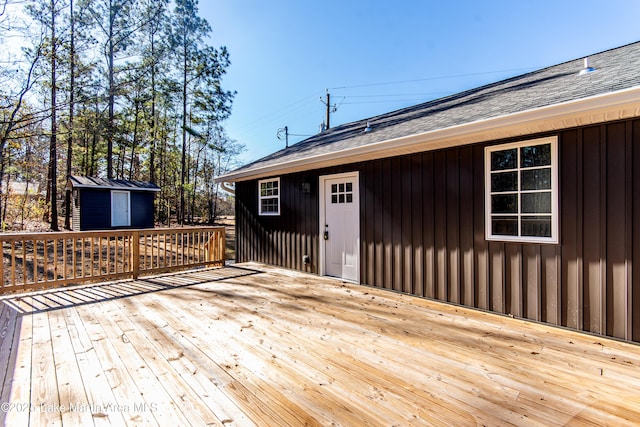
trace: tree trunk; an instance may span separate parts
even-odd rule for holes
[[[57,198],[57,108],[56,99],[57,93],[56,68],[57,64],[56,59],[57,52],[56,45],[57,43],[55,31],[55,0],[51,0],[51,56],[51,125],[50,152],[49,167],[51,179],[50,204],[50,225],[52,231],[58,231]]]
[[[157,127],[158,125],[156,117],[156,81],[155,83],[156,65],[155,38],[152,33],[151,40],[151,55],[152,59],[151,74],[151,90],[152,94],[151,103],[151,140],[149,162],[149,175],[151,184],[156,182],[155,165],[155,153],[156,149]]]
[[[67,150],[66,173],[67,179],[72,173],[73,138],[74,130],[74,105],[75,83],[75,21],[73,7],[73,0],[70,0],[70,71],[69,104],[69,125],[67,141]],[[71,229],[71,189],[67,187],[65,194],[65,229]]]
[[[183,52],[184,57],[183,66],[183,76],[182,99],[183,103],[182,107],[182,143],[181,162],[180,195],[180,206],[178,216],[178,222],[181,226],[184,224],[185,212],[185,194],[186,174],[187,134],[186,127],[187,129],[187,92],[188,64],[187,57],[188,53],[186,44],[185,42]]]
[[[129,171],[129,180],[132,180],[134,176],[135,159],[137,143],[138,143],[139,123],[139,117],[140,103],[136,98],[135,103],[135,113],[133,134],[132,143],[131,153],[131,157]]]
[[[107,60],[108,64],[108,117],[107,140],[107,176],[109,179],[113,178],[113,147],[115,120],[115,113],[114,106],[115,102],[114,63],[114,24],[115,16],[113,4],[111,0],[109,3],[109,23],[108,46],[108,56]]]
[[[5,197],[5,202],[3,206],[2,215],[2,224],[6,223],[7,209],[8,205],[8,201],[10,188],[9,189],[10,183],[10,178],[11,174],[9,172],[6,176],[6,187],[7,189]]]

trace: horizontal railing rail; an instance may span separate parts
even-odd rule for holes
[[[48,289],[63,286],[123,278],[137,278],[141,276],[205,266],[222,266],[225,260],[225,227],[190,227],[186,228],[141,229],[101,231],[0,234],[0,244],[2,248],[2,261],[0,265],[0,277],[2,281],[0,294],[33,290]]]

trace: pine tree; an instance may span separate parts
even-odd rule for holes
[[[180,70],[181,94],[182,107],[181,116],[181,154],[178,222],[182,225],[185,221],[186,207],[185,194],[189,185],[189,144],[192,137],[200,138],[201,133],[192,128],[193,114],[203,110],[197,107],[201,104],[213,108],[207,113],[209,119],[213,113],[215,119],[222,119],[227,116],[233,96],[232,92],[225,92],[221,90],[220,80],[229,65],[228,51],[224,47],[219,50],[205,44],[203,39],[210,34],[211,29],[207,21],[198,16],[198,0],[176,0],[173,23],[172,42],[175,47],[177,64]]]

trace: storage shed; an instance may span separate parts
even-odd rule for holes
[[[359,283],[640,343],[640,46],[638,42],[421,104],[335,127],[217,178],[236,184],[237,262],[255,261],[341,278]]]
[[[79,176],[69,176],[67,187],[72,190],[73,200],[73,216],[72,229],[76,231],[133,228],[154,228],[154,197],[156,192],[160,191],[159,187],[150,182],[121,180]]]

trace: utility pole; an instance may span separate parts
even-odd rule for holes
[[[288,126],[285,126],[285,127],[278,130],[277,134],[277,138],[280,140],[282,140],[282,139],[281,135],[284,130],[285,136],[285,140],[286,146],[284,147],[288,148],[288,137],[289,135],[288,130]]]
[[[327,131],[330,127],[330,114],[337,111],[337,106],[335,105],[331,106],[330,99],[330,94],[327,88],[326,93],[326,101],[324,101],[321,97],[320,99],[322,103],[326,106],[326,129]]]
[[[328,90],[327,89],[326,96],[326,121],[327,129],[331,128],[330,127],[330,94]]]

